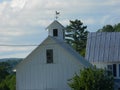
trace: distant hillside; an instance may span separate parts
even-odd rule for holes
[[[20,58],[3,58],[5,59],[0,59],[0,66],[4,66],[9,73],[12,73],[13,68],[24,59]]]
[[[0,62],[5,62],[11,60],[9,61],[13,60],[11,61],[23,60],[23,58],[2,58],[4,59],[0,59]]]

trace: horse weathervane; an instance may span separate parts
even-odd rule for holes
[[[55,12],[55,19],[57,20],[59,17],[60,12],[56,11]]]

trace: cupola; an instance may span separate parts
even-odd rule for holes
[[[65,29],[63,25],[61,24],[56,20],[55,20],[46,28],[48,31],[48,35],[53,37],[64,41],[64,29]]]

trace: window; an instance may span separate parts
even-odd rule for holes
[[[107,65],[108,76],[109,75],[111,75],[113,70],[113,69],[112,65]]]
[[[113,76],[116,77],[117,73],[117,71],[116,64],[113,64]]]
[[[108,71],[112,72],[112,65],[108,65],[107,68]]]
[[[58,36],[58,29],[53,29],[53,36]]]
[[[112,71],[112,65],[108,65],[107,68],[109,71]]]
[[[53,50],[52,49],[48,49],[47,51],[46,49],[46,57],[47,61],[45,62],[49,63],[53,63]]]

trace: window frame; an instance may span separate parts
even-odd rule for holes
[[[113,76],[113,65],[112,64],[108,64],[107,67],[107,74],[110,75],[112,74]]]
[[[53,49],[47,49],[46,52],[46,63],[49,64],[53,63]]]

